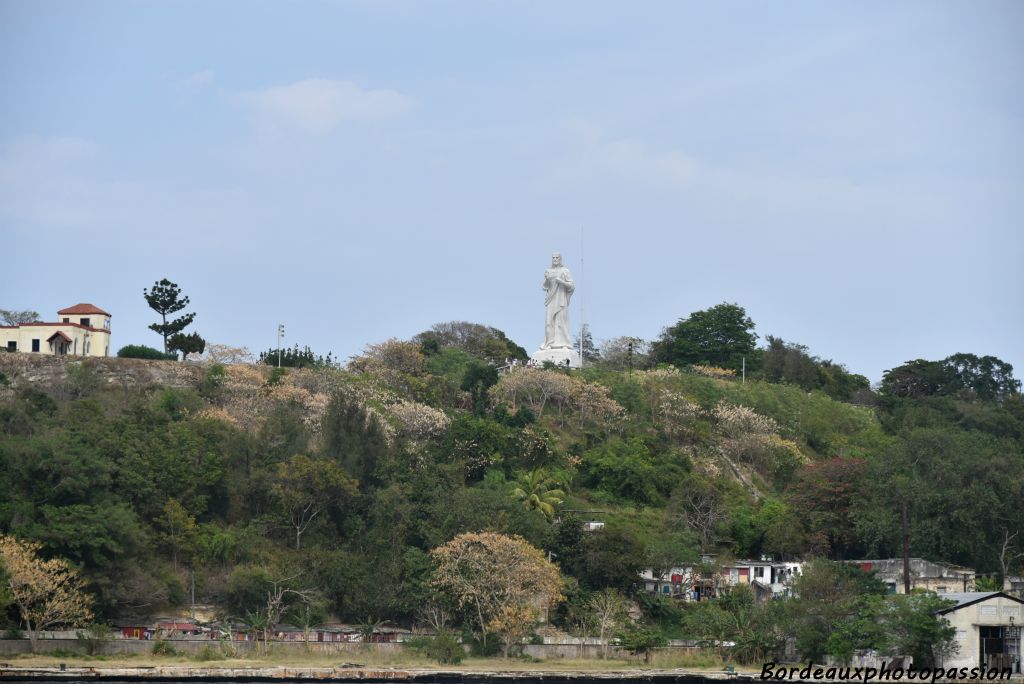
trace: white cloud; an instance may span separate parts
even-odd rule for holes
[[[215,78],[215,74],[213,70],[206,69],[192,74],[185,79],[184,83],[189,86],[195,87],[199,87],[207,85],[213,82]]]
[[[583,122],[575,122],[571,127],[569,136],[570,146],[567,152],[554,160],[544,181],[559,186],[571,186],[610,183],[615,185],[632,184],[660,188],[676,188],[689,185],[696,175],[698,166],[694,159],[672,148],[656,148],[634,137],[610,137],[593,125]]]
[[[272,130],[283,129],[311,135],[326,135],[343,121],[371,121],[397,118],[407,113],[416,104],[413,98],[392,90],[365,90],[353,82],[322,79],[307,79],[289,85],[277,86],[262,90],[242,93],[239,98],[253,109],[259,124]]]

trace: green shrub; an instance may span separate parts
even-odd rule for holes
[[[104,643],[112,639],[112,631],[110,626],[99,623],[93,623],[83,630],[79,630],[76,634],[77,639],[83,643],[87,654],[91,656],[96,655]]]
[[[279,384],[287,374],[287,369],[282,367],[273,367],[271,374],[267,381],[267,386],[274,386]]]
[[[126,345],[117,352],[117,356],[123,358],[128,358],[152,360],[177,360],[177,354],[166,354],[154,348],[143,345]]]
[[[463,647],[451,632],[443,631],[435,637],[419,637],[406,642],[407,647],[411,648],[421,653],[443,665],[452,665],[461,663],[465,655]]]
[[[488,633],[484,639],[473,635],[469,640],[472,655],[476,657],[493,657],[498,655],[502,649],[502,644],[499,638],[492,633]]]
[[[167,641],[163,640],[156,640],[154,643],[151,651],[153,655],[172,656],[178,655],[178,651],[174,647],[174,646]]]
[[[212,645],[207,644],[201,648],[198,652],[193,655],[193,660],[205,662],[206,661],[219,660],[222,656],[219,650],[214,648]]]
[[[209,400],[217,398],[226,379],[226,371],[224,365],[215,363],[209,367],[203,379],[199,384],[198,391],[200,395]]]

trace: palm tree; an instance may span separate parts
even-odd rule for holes
[[[558,488],[561,483],[549,476],[543,468],[537,468],[532,471],[520,475],[511,492],[511,496],[521,501],[528,510],[539,510],[550,521],[554,516],[556,506],[562,503],[565,494],[563,490]]]
[[[258,657],[260,651],[259,646],[260,635],[262,634],[264,656],[267,655],[269,651],[268,639],[269,631],[273,626],[268,616],[260,610],[250,611],[246,613],[245,620],[251,630],[255,631],[256,637],[256,653]]]

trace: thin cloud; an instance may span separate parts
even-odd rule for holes
[[[188,85],[196,87],[204,86],[213,82],[215,78],[215,71],[207,69],[192,74],[186,78],[184,82]]]
[[[46,235],[51,238],[126,241],[136,244],[147,237],[174,235],[183,246],[199,240],[208,245],[234,241],[235,236],[230,226],[243,224],[257,225],[259,212],[254,207],[254,198],[242,188],[198,188],[180,189],[140,180],[105,176],[100,170],[104,149],[92,140],[68,137],[26,137],[7,142],[0,141],[0,225],[26,235]]]
[[[275,131],[281,129],[314,136],[327,135],[344,121],[374,121],[398,118],[408,113],[416,103],[413,98],[393,90],[367,90],[352,82],[323,79],[308,79],[291,84],[243,93],[238,98],[251,107],[259,125]]]
[[[658,188],[677,188],[689,185],[697,173],[698,163],[689,156],[671,148],[657,148],[635,137],[611,137],[587,122],[576,122],[571,125],[570,147],[551,162],[545,182],[557,186],[574,186],[606,183],[619,184],[626,183]]]

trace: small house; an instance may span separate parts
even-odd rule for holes
[[[111,314],[91,304],[82,303],[57,311],[57,322],[28,322],[10,326],[0,326],[0,348],[10,352],[20,352],[47,355],[61,355],[95,357],[108,357],[110,350]]]
[[[1022,674],[1022,627],[1024,623],[1024,600],[1003,592],[955,592],[946,594],[942,597],[955,602],[954,606],[939,611],[956,630],[957,652],[944,658],[942,664],[943,668],[977,668],[984,667],[988,670],[1008,671],[1017,675]]]

